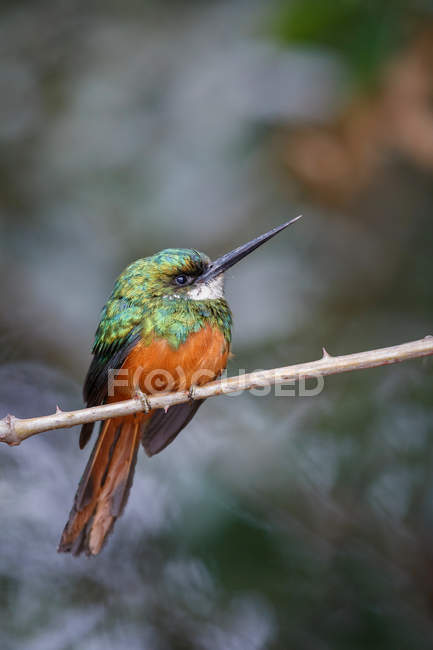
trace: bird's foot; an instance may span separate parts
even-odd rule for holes
[[[190,401],[193,401],[197,399],[196,392],[197,386],[193,385],[188,389],[188,394]]]
[[[148,397],[147,396],[144,392],[139,389],[136,389],[134,393],[134,397],[138,399],[140,402],[142,406],[142,408],[145,413],[149,413],[151,409],[151,408]]]

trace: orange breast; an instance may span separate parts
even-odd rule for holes
[[[148,394],[160,391],[171,391],[187,389],[194,385],[201,385],[216,378],[225,369],[229,353],[229,346],[220,330],[208,325],[198,331],[191,334],[186,341],[176,349],[172,348],[164,339],[155,339],[150,345],[146,345],[141,341],[132,349],[122,366],[122,371],[118,376],[123,386],[116,385],[115,390],[114,400],[128,399],[132,396],[137,388]]]

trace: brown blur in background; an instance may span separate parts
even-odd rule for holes
[[[327,0],[135,1],[95,3],[3,1],[0,10],[0,415],[34,416],[82,406],[81,387],[100,310],[119,272],[131,261],[167,247],[196,247],[215,257],[301,212],[304,219],[227,273],[227,293],[236,320],[230,373],[318,359],[323,345],[334,355],[405,342],[433,333],[433,6],[430,0]],[[141,453],[129,504],[101,556],[92,560],[58,556],[55,552],[88,452],[79,453],[76,429],[38,435],[18,448],[0,447],[0,645],[3,650],[147,649],[254,650],[427,650],[433,646],[433,491],[432,360],[426,360],[328,378],[319,397],[240,396],[211,399],[165,453],[150,460]]]

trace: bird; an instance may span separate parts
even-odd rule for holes
[[[119,276],[101,314],[92,349],[93,356],[83,387],[84,401],[88,407],[139,397],[143,404],[143,410],[134,414],[111,418],[101,423],[99,433],[79,484],[70,514],[59,543],[58,551],[95,556],[100,552],[117,519],[124,510],[132,483],[138,450],[141,443],[148,457],[157,454],[170,444],[193,417],[204,400],[193,399],[193,389],[219,377],[226,367],[230,355],[232,314],[224,295],[224,273],[246,256],[299,219],[301,215],[278,226],[212,261],[207,255],[195,249],[169,248],[131,263]],[[190,390],[191,399],[187,402],[172,406],[167,410],[146,408],[147,396],[159,391],[171,391]],[[80,434],[79,445],[82,450],[91,437],[94,422],[83,424]]]

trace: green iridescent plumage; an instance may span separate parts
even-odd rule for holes
[[[165,339],[174,349],[184,343],[190,334],[209,324],[220,329],[229,344],[231,337],[232,318],[230,310],[224,298],[199,300],[190,298],[188,294],[189,287],[177,287],[174,280],[178,275],[199,276],[211,261],[206,255],[193,249],[166,249],[154,255],[138,260],[129,265],[119,277],[109,298],[102,311],[99,325],[96,332],[93,353],[101,357],[111,356],[118,348],[126,344],[133,337],[140,334],[144,341],[149,343],[156,337]]]

